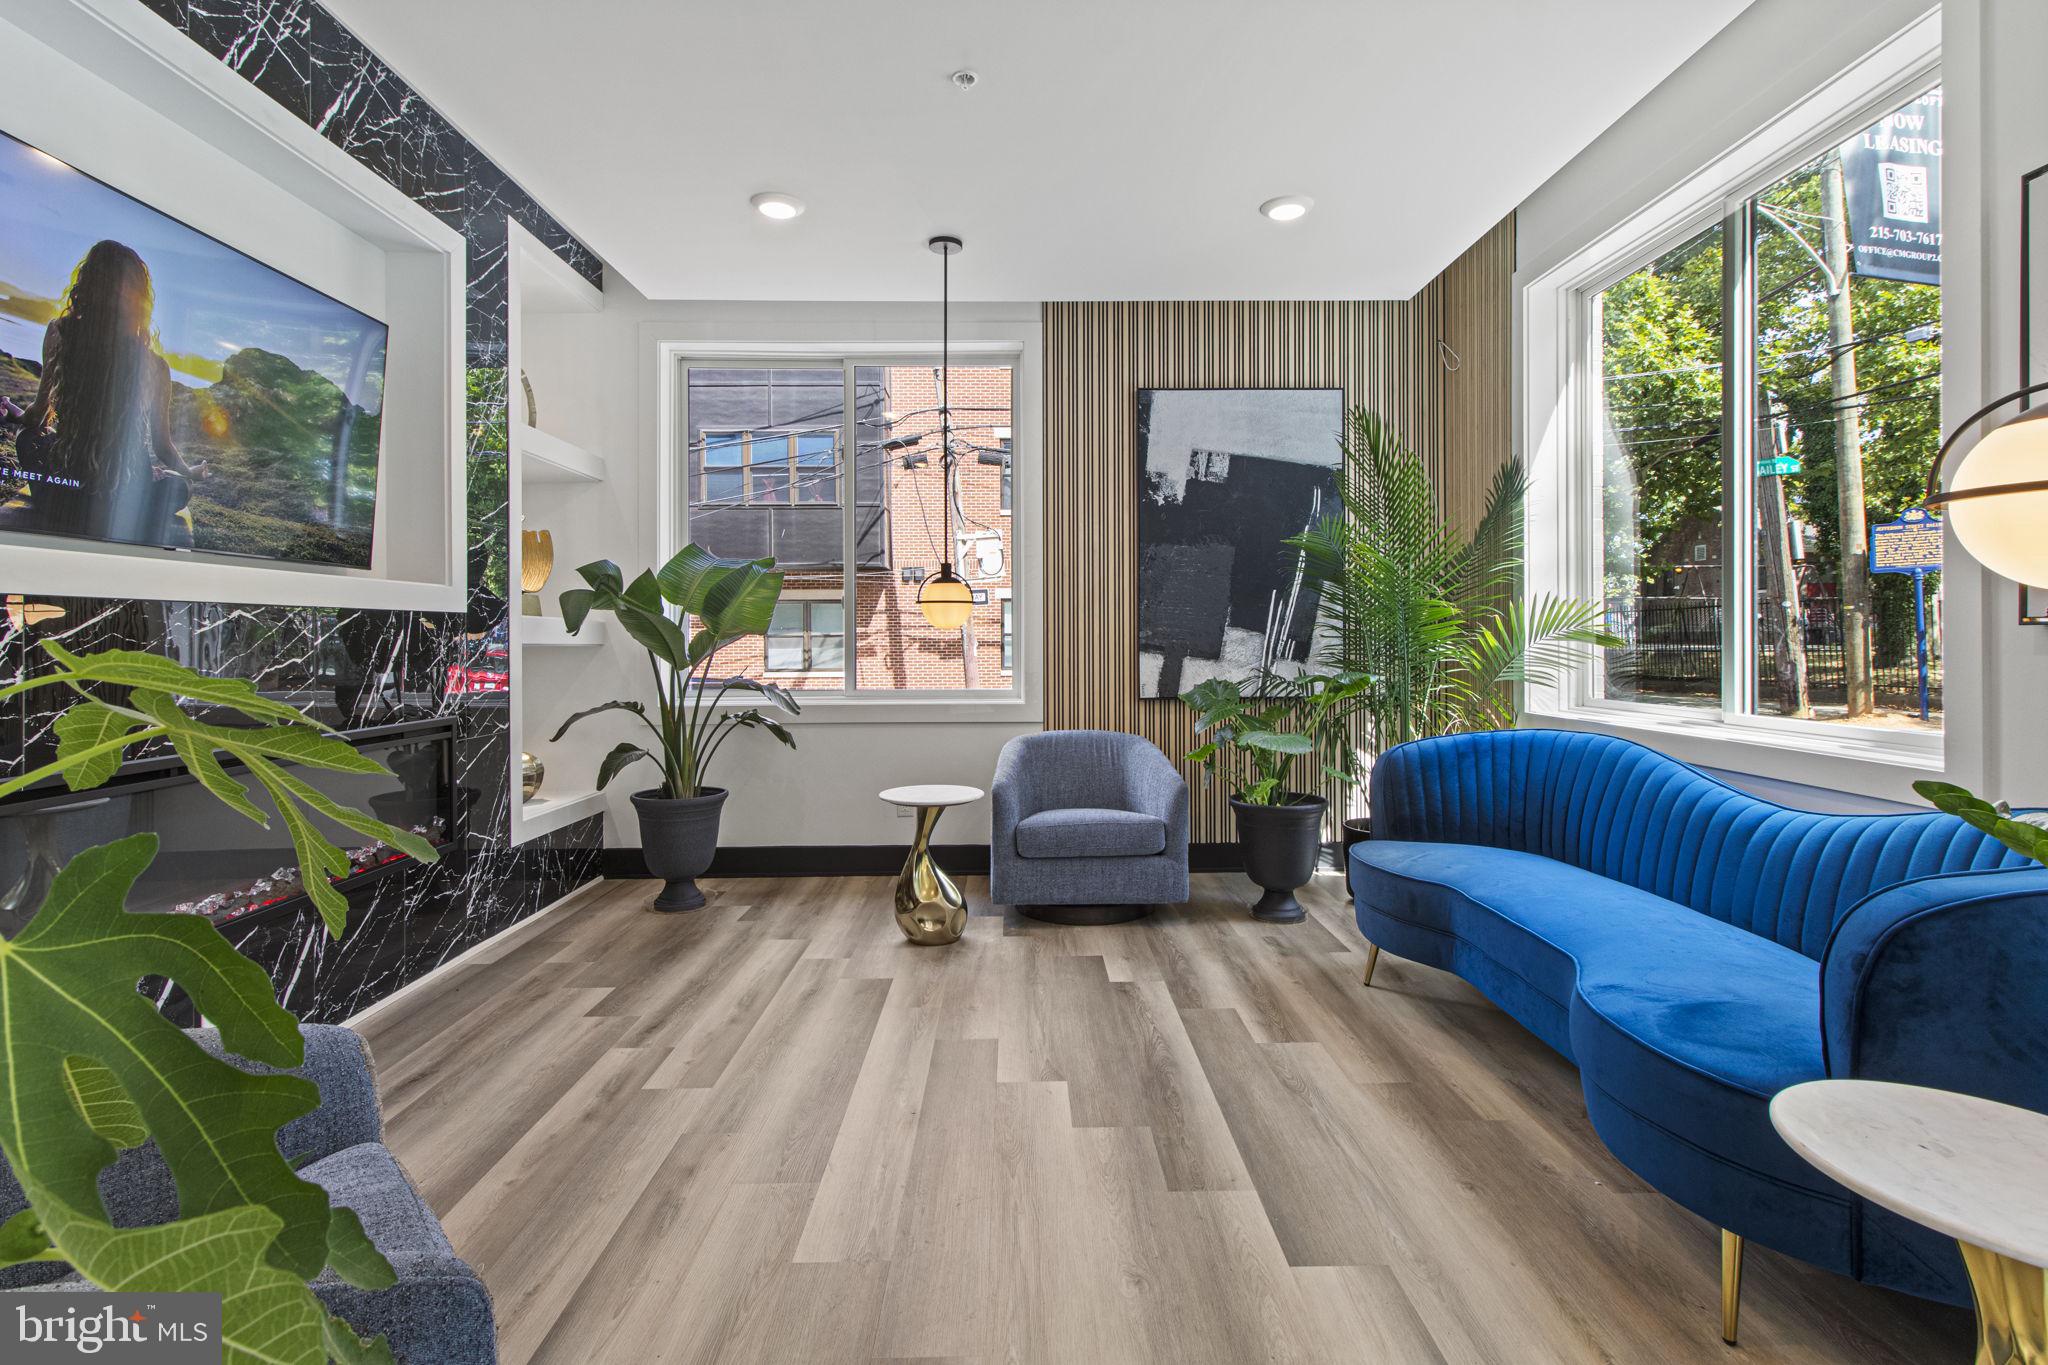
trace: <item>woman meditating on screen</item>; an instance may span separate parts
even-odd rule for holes
[[[191,544],[190,530],[176,516],[186,505],[190,479],[204,476],[205,466],[188,466],[177,451],[170,432],[172,387],[169,366],[154,346],[152,284],[148,268],[135,250],[105,239],[90,248],[75,271],[58,314],[46,325],[39,391],[24,415],[17,455],[29,480],[33,530],[150,544]]]

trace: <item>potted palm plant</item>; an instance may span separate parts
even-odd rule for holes
[[[1605,629],[1600,604],[1553,596],[1525,602],[1520,593],[1526,475],[1512,460],[1495,475],[1480,518],[1469,535],[1461,533],[1443,514],[1425,463],[1370,410],[1359,406],[1347,414],[1337,512],[1286,543],[1300,555],[1305,581],[1320,592],[1320,665],[1371,678],[1358,702],[1367,757],[1410,739],[1513,726],[1516,683],[1552,684],[1585,660],[1588,647],[1613,648],[1624,642]],[[1369,834],[1369,817],[1346,821],[1346,846]],[[1341,765],[1347,785],[1361,782],[1370,765],[1362,761]]]
[[[1295,924],[1306,917],[1293,893],[1311,879],[1321,851],[1321,831],[1329,802],[1297,781],[1296,762],[1309,758],[1318,778],[1346,778],[1351,747],[1345,737],[1371,681],[1360,674],[1263,675],[1249,694],[1237,680],[1210,679],[1183,694],[1181,700],[1194,711],[1196,735],[1208,738],[1185,757],[1228,782],[1246,875],[1265,892],[1250,910],[1256,920]]]
[[[588,586],[563,592],[560,601],[566,630],[575,635],[593,610],[610,612],[624,631],[647,652],[655,686],[655,711],[639,700],[614,700],[571,714],[554,734],[557,741],[574,725],[591,716],[614,711],[636,715],[652,735],[652,743],[623,741],[601,763],[596,784],[601,791],[625,768],[646,759],[662,769],[661,784],[633,794],[647,867],[667,884],[652,905],[657,911],[692,911],[706,902],[694,879],[708,869],[717,848],[719,821],[728,790],[706,784],[706,774],[725,741],[739,730],[762,730],[794,749],[794,736],[759,706],[727,707],[727,697],[753,698],[787,714],[801,710],[791,692],[777,685],[741,676],[714,676],[714,663],[724,647],[767,631],[783,582],[771,559],[747,561],[720,558],[692,544],[684,547],[660,569],[644,571],[629,584],[612,561],[596,561],[577,570]],[[669,614],[679,608],[682,625]]]

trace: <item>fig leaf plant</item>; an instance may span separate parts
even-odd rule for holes
[[[276,1002],[270,978],[201,915],[129,911],[126,898],[159,849],[155,833],[139,833],[79,852],[59,871],[41,905],[13,937],[0,937],[0,1094],[0,1147],[30,1206],[0,1226],[0,1266],[63,1261],[101,1289],[222,1294],[223,1359],[230,1362],[390,1362],[384,1339],[364,1341],[326,1312],[307,1284],[326,1267],[359,1288],[389,1287],[396,1277],[352,1212],[331,1206],[325,1191],[296,1174],[277,1146],[277,1129],[319,1106],[318,1088],[300,1076],[246,1071],[209,1053],[136,990],[143,977],[168,978],[187,994],[233,1056],[287,1071],[305,1060],[298,1020]],[[389,771],[323,725],[239,679],[205,677],[161,656],[115,649],[82,656],[46,640],[37,669],[0,691],[0,702],[48,687],[76,697],[55,723],[55,759],[0,783],[0,798],[60,775],[70,791],[92,790],[113,778],[132,749],[154,742],[171,749],[212,796],[261,826],[271,819],[225,755],[268,797],[294,843],[302,886],[336,938],[345,926],[347,900],[329,881],[349,873],[349,858],[320,830],[316,817],[433,863],[439,856],[431,842],[333,800],[301,775],[308,770],[370,775]],[[178,1189],[179,1217],[151,1227],[114,1228],[99,1194],[98,1178],[123,1149],[155,1142]],[[237,714],[242,724],[220,725],[188,714],[182,701]]]
[[[1955,784],[1932,780],[1913,782],[1914,790],[1938,809],[1956,816],[2017,852],[2048,866],[2048,812],[2036,811],[2015,813],[2006,802],[1991,803]]]

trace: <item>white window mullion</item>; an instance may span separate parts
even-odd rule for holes
[[[849,358],[841,363],[843,391],[840,473],[840,500],[842,521],[843,687],[848,696],[859,692],[858,663],[858,628],[859,548],[858,523],[859,487],[862,458],[859,442],[859,421],[855,363]],[[886,469],[877,469],[886,478]]]
[[[1757,422],[1754,204],[1746,200],[1735,205],[1723,222],[1722,464],[1721,707],[1724,716],[1748,715],[1754,708],[1757,674],[1756,623],[1754,470]]]

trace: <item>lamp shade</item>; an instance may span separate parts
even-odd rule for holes
[[[958,578],[948,563],[920,585],[917,602],[929,625],[940,630],[957,630],[966,625],[972,610],[972,591],[968,584]]]
[[[2026,412],[2001,424],[1968,451],[1948,481],[1949,499],[1943,509],[1948,525],[1971,556],[1998,575],[2025,584],[2048,584],[2048,489],[1966,496],[1969,490],[2048,480],[2048,408]]]

